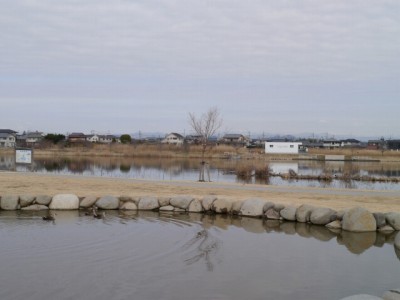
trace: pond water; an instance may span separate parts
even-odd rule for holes
[[[400,269],[399,252],[393,245],[395,234],[332,232],[325,227],[248,218],[195,214],[171,214],[148,212],[107,212],[105,219],[101,220],[87,216],[81,211],[58,211],[54,223],[43,221],[40,212],[0,211],[1,256],[0,289],[0,299],[150,299],[307,299],[340,299],[346,296],[362,293],[381,296],[385,291],[399,287]]]
[[[200,160],[192,159],[130,158],[95,157],[75,158],[35,158],[32,166],[15,165],[13,155],[0,155],[0,170],[15,170],[19,172],[32,171],[42,173],[73,174],[78,175],[116,177],[161,180],[198,180]],[[291,169],[301,175],[320,175],[326,173],[339,176],[344,173],[375,177],[400,177],[400,163],[358,162],[287,161],[283,162],[276,161],[267,163],[274,173],[286,173]],[[253,178],[244,182],[251,184],[256,183],[274,185],[320,187],[386,190],[400,190],[400,183],[369,182],[333,180],[329,182],[314,180],[286,180],[279,177],[271,177],[267,180],[257,180]],[[268,162],[260,161],[225,160],[224,159],[210,161],[210,176],[212,181],[221,182],[243,182],[233,173],[238,166],[245,164],[264,165]]]

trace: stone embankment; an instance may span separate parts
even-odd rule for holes
[[[0,197],[0,210],[66,210],[87,209],[94,206],[104,210],[142,210],[184,212],[228,214],[269,219],[274,220],[291,221],[325,226],[333,230],[341,229],[353,232],[364,232],[373,231],[388,232],[400,230],[400,213],[396,212],[382,213],[377,212],[372,213],[362,207],[355,207],[347,210],[337,211],[327,208],[308,205],[294,206],[286,206],[257,198],[253,198],[234,202],[214,196],[207,196],[201,199],[190,196],[156,197],[103,196],[99,198],[91,196],[82,198],[72,194],[58,194],[53,196],[45,195],[4,195]],[[397,245],[400,249],[400,241],[399,240]]]

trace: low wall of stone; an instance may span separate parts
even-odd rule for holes
[[[354,232],[361,232],[376,231],[387,232],[400,230],[400,213],[396,212],[382,213],[372,213],[361,207],[355,207],[347,210],[337,211],[328,208],[311,206],[306,204],[299,206],[287,206],[277,203],[270,202],[259,198],[252,198],[234,202],[211,195],[200,199],[192,196],[154,197],[148,196],[144,197],[114,196],[92,197],[81,197],[71,194],[58,194],[53,196],[45,195],[4,195],[0,197],[0,210],[66,210],[89,209],[93,207],[104,210],[150,210],[155,211],[230,214],[251,217],[307,223],[324,226],[334,230],[344,230]]]

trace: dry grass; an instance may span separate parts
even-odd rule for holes
[[[96,144],[92,144],[94,145],[84,146],[59,147],[53,146],[48,148],[35,150],[35,156],[60,156],[67,157],[71,156],[76,157],[86,156],[97,157],[138,157],[179,158],[200,158],[202,155],[202,150],[200,145],[187,145],[179,146],[163,144],[156,144],[152,145],[146,144],[133,145],[113,144],[108,145]],[[208,148],[206,152],[206,158],[220,158],[227,152],[239,155],[244,152],[245,148],[236,148],[232,146],[222,145],[215,145]]]

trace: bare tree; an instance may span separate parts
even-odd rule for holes
[[[204,173],[206,165],[205,158],[205,154],[209,144],[210,137],[214,135],[218,129],[222,126],[222,119],[219,111],[217,107],[212,107],[205,113],[198,117],[193,113],[189,113],[189,123],[195,133],[199,136],[202,148],[202,158],[199,176],[199,181],[204,181]],[[210,181],[209,171],[207,168],[208,172],[208,180]]]

